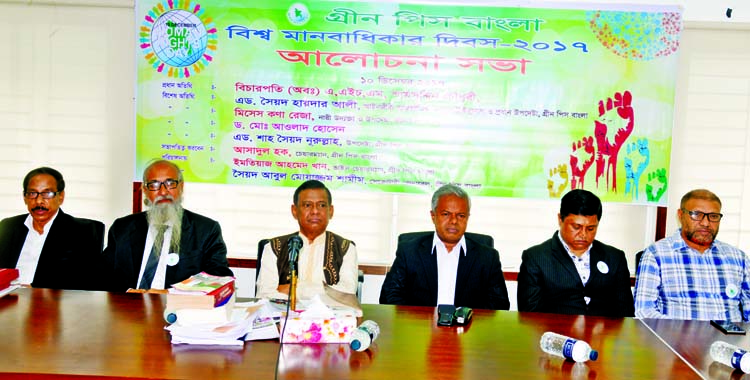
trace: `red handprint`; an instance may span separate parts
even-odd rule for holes
[[[623,93],[615,92],[614,99],[608,98],[599,102],[599,120],[595,120],[595,135],[597,143],[596,174],[596,183],[598,188],[600,178],[606,173],[606,178],[607,188],[610,188],[610,177],[611,179],[611,190],[616,191],[616,178],[617,157],[620,149],[633,130],[634,124],[634,112],[631,106],[632,96],[628,90]],[[614,117],[615,111],[619,119]]]
[[[571,189],[583,188],[585,175],[593,163],[595,158],[594,151],[594,139],[590,135],[572,144],[572,153],[570,156],[571,178]]]

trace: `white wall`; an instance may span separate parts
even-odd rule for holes
[[[20,193],[22,175],[36,166],[49,165],[60,169],[67,181],[65,211],[75,215],[102,220],[106,224],[131,211],[131,184],[134,168],[134,130],[135,36],[133,2],[124,0],[52,1],[0,1],[0,71],[0,218],[25,212]],[[750,76],[750,9],[744,1],[708,2],[697,0],[677,2],[650,2],[684,4],[687,23],[681,47],[669,196],[668,234],[676,229],[674,210],[680,196],[690,188],[707,187],[717,192],[724,202],[721,239],[750,250],[750,205],[746,200],[750,171]],[[187,183],[185,190],[186,206],[220,221],[232,257],[254,257],[258,239],[293,231],[297,227],[289,212],[293,189],[227,185],[223,186]],[[391,264],[397,233],[430,229],[429,196],[336,191],[334,195],[335,215],[329,228],[356,241],[362,263]],[[522,250],[551,236],[556,227],[557,201],[474,197],[469,230],[494,235],[505,271],[517,270]],[[654,208],[606,203],[598,239],[624,249],[632,263],[633,255],[653,239]],[[364,296],[365,301],[377,300],[381,278],[367,275]],[[731,20],[723,14],[728,6],[734,10]]]

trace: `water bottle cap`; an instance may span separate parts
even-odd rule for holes
[[[740,370],[745,373],[749,373],[750,371],[750,355],[746,354],[744,354],[740,360]]]
[[[176,322],[177,318],[177,317],[176,313],[172,312],[165,315],[165,320],[169,323],[171,324]]]
[[[359,350],[361,346],[361,342],[357,339],[350,341],[350,347],[356,351],[358,351]]]
[[[589,359],[593,361],[596,361],[598,357],[598,351],[592,349],[589,354]]]

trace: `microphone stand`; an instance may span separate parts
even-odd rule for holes
[[[296,260],[291,263],[290,268],[291,280],[289,293],[290,297],[289,305],[291,310],[296,310],[296,302],[297,298],[296,296],[297,278],[298,280],[297,271],[297,265]]]

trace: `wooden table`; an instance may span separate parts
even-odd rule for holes
[[[677,320],[645,319],[641,321],[650,328],[664,340],[664,342],[704,377],[708,379],[743,379],[750,380],[750,375],[744,374],[740,371],[735,371],[731,368],[713,361],[710,356],[709,349],[713,342],[720,340],[748,349],[750,345],[750,336],[744,335],[726,335],[710,325],[710,321],[689,321]],[[744,324],[745,330],[750,329],[750,324]]]
[[[134,294],[36,289],[21,289],[0,299],[0,341],[4,347],[0,355],[0,378],[70,378],[94,376],[100,377],[232,379],[273,379],[275,375],[282,379],[622,379],[692,379],[700,377],[651,332],[643,322],[632,319],[616,319],[531,313],[476,310],[473,321],[466,327],[437,327],[434,308],[363,305],[365,318],[379,322],[381,334],[371,349],[365,352],[352,352],[347,345],[283,345],[276,374],[279,345],[277,341],[251,341],[239,349],[172,346],[162,318],[165,296],[152,294]],[[576,364],[545,354],[539,349],[539,339],[542,333],[549,330],[584,339],[601,352],[599,361]]]

